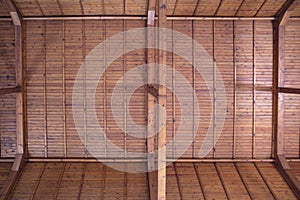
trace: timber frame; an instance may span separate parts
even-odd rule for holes
[[[289,0],[282,8],[277,15],[277,20],[273,22],[274,38],[274,50],[273,57],[274,55],[273,72],[273,132],[275,144],[274,145],[275,160],[275,164],[278,170],[300,200],[300,184],[293,173],[291,173],[284,151],[284,112],[284,101],[282,93],[299,94],[299,89],[289,88],[283,87],[284,83],[285,57],[285,32],[286,26],[289,20],[291,13],[296,6],[298,2],[294,0]]]
[[[24,91],[24,81],[23,58],[23,32],[22,19],[20,13],[17,8],[11,0],[4,0],[12,19],[15,29],[15,69],[16,83],[16,87],[13,88],[1,89],[1,94],[16,93],[16,123],[17,145],[17,153],[15,157],[13,165],[8,180],[2,189],[0,195],[0,199],[4,199],[4,200],[8,199],[10,194],[14,187],[17,179],[23,168],[25,163],[25,151],[24,132],[25,128],[24,123]]]

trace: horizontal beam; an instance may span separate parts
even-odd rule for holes
[[[136,163],[145,162],[148,160],[146,159],[95,159],[67,158],[28,158],[27,161],[30,162],[90,162],[92,163],[97,162],[118,163]],[[167,162],[181,162],[192,163],[197,162],[201,163],[222,162],[273,162],[276,160],[272,159],[186,159],[182,158],[184,159],[167,159]],[[287,161],[296,162],[300,161],[300,159],[290,159]]]
[[[278,90],[279,93],[283,93],[296,94],[300,94],[300,89],[296,88],[291,88],[283,87],[279,87]]]
[[[10,94],[13,93],[17,93],[21,92],[21,87],[19,86],[15,86],[17,87],[7,88],[1,88],[0,91],[0,95]]]
[[[43,20],[41,21],[48,20],[148,20],[147,16],[53,16],[49,17],[41,16],[35,16],[33,17],[23,17],[23,20],[28,21],[33,21],[37,20],[38,21]],[[272,17],[197,17],[179,16],[177,17],[173,16],[169,16],[168,15],[167,20],[238,20],[236,21],[243,20],[249,20],[253,21],[254,20],[264,20],[268,21],[272,20],[276,20],[276,18]],[[0,20],[4,19],[6,18],[0,18]],[[155,20],[157,20],[157,17],[155,17]]]

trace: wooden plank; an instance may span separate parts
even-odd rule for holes
[[[165,121],[162,121],[166,115],[166,87],[164,86],[166,83],[166,67],[167,55],[165,51],[161,49],[166,49],[167,41],[165,30],[160,29],[158,34],[159,34],[159,64],[160,64],[159,69],[158,76],[160,85],[159,88],[159,98],[158,100],[159,104],[163,109],[159,110],[158,118],[158,122],[163,125],[159,133],[158,138],[158,156],[157,160],[158,170],[158,200],[162,200],[166,199],[166,125]],[[159,0],[158,18],[158,22],[159,28],[167,28],[167,0]]]
[[[16,7],[12,1],[13,0],[4,0],[5,3],[8,10],[13,21],[13,24],[17,26],[21,26],[21,18],[18,11]]]
[[[0,95],[2,95],[14,93],[18,93],[22,91],[21,87],[20,86],[16,86],[16,87],[5,88],[1,88],[0,91]]]

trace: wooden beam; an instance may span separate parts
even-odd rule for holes
[[[294,192],[298,199],[300,199],[300,183],[295,176],[290,170],[290,168],[284,155],[280,155],[276,157],[275,165],[277,169],[282,176],[290,187]]]
[[[145,16],[36,16],[32,17],[23,17],[22,20],[25,21],[36,21],[55,20],[106,20],[147,20],[149,19]],[[214,20],[223,21],[223,20],[228,21],[228,20],[235,21],[270,21],[278,19],[274,17],[203,17],[193,16],[195,17],[187,16],[169,16],[168,18],[167,16],[167,20],[206,20],[210,21]],[[3,18],[2,19],[6,21],[11,19]],[[158,18],[156,17],[153,19],[157,20]],[[0,20],[1,22],[1,17]]]
[[[279,93],[283,93],[294,94],[300,94],[300,89],[296,88],[291,88],[283,87],[279,87],[278,90]]]
[[[21,154],[23,154],[25,149],[24,142],[24,100],[23,89],[22,92],[16,94],[16,124],[17,144],[17,152]],[[16,86],[22,88],[25,74],[24,75],[23,63],[23,59],[22,55],[23,53],[23,49],[22,38],[23,40],[22,27],[20,26],[15,26],[15,55],[16,81]]]
[[[160,64],[158,73],[159,83],[160,83],[158,93],[159,93],[158,102],[162,109],[159,109],[158,122],[163,126],[159,132],[158,139],[158,159],[157,163],[158,167],[158,200],[166,200],[166,124],[165,120],[166,112],[166,87],[164,86],[166,83],[166,70],[167,52],[165,51],[167,43],[166,39],[166,33],[164,29],[167,27],[167,0],[159,0],[158,19],[159,31],[158,36],[159,34],[159,64]]]
[[[16,87],[5,88],[1,88],[0,91],[0,95],[10,94],[13,93],[17,93],[21,92],[21,87],[20,86],[16,86]]]
[[[147,167],[148,171],[147,176],[148,180],[149,194],[151,200],[156,200],[158,191],[157,178],[156,163],[155,144],[155,137],[157,129],[156,116],[157,114],[154,109],[152,109],[156,102],[158,97],[158,89],[149,83],[154,80],[156,73],[154,69],[150,67],[150,63],[151,64],[155,63],[156,50],[152,48],[155,44],[155,33],[153,29],[152,29],[155,25],[155,20],[156,0],[149,0],[148,3],[147,32],[147,62],[148,66],[147,70],[148,84],[146,89],[147,91],[147,104],[146,108],[147,118],[147,126],[148,124],[147,133]]]
[[[16,183],[17,179],[23,168],[25,164],[25,158],[24,154],[17,154],[15,157],[13,165],[11,171],[7,180],[4,185],[0,194],[0,200],[8,200],[12,190],[13,190]]]
[[[295,0],[287,0],[280,10],[279,10],[277,14],[276,14],[279,25],[280,26],[285,26],[287,23],[290,17],[291,13],[295,8],[296,6],[299,2],[298,2]]]
[[[16,25],[20,26],[21,24],[21,18],[18,11],[16,7],[12,1],[13,0],[4,0],[4,4],[5,3],[8,10],[13,21],[13,24]]]

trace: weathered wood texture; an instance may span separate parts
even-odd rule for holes
[[[4,187],[6,182],[7,182],[9,175],[11,171],[12,163],[1,163],[0,166],[0,191],[2,191],[3,187]]]
[[[87,1],[71,0],[62,0],[56,1],[46,0],[14,0],[21,12],[25,16],[36,16],[43,15],[47,16],[62,15],[142,15],[147,16],[147,10],[148,2],[144,0],[113,0],[103,1],[91,0]],[[245,17],[254,16],[274,16],[285,2],[285,0],[261,0],[257,1],[247,0],[243,1],[231,0],[217,0],[213,1],[207,0],[200,1],[194,0],[168,0],[168,15],[182,16],[247,16]]]
[[[146,177],[146,173],[133,174],[117,171],[99,163],[28,163],[19,179],[15,189],[11,195],[12,199],[35,199],[46,198],[53,199],[55,196],[58,199],[72,198],[77,199],[93,199],[97,198],[108,199],[149,199]],[[239,163],[235,164],[231,163],[176,163],[167,167],[167,199],[271,199],[297,199],[278,172],[272,163]]]
[[[80,22],[76,21],[26,22],[26,39],[27,104],[28,148],[30,157],[91,157],[84,149],[84,144],[93,145],[93,136],[89,135],[86,141],[81,141],[75,129],[72,112],[72,90],[77,71],[84,57],[100,42],[116,33],[133,28],[145,26],[145,21],[101,21],[89,21]],[[271,129],[272,107],[271,103],[272,95],[268,87],[272,86],[272,24],[268,21],[239,21],[233,27],[233,21],[174,21],[166,26],[188,35],[201,44],[206,51],[216,60],[216,66],[220,71],[224,82],[227,95],[227,110],[224,128],[220,137],[214,149],[206,158],[271,158]],[[146,152],[145,139],[124,135],[113,119],[111,107],[111,96],[117,80],[124,74],[123,64],[126,63],[125,72],[137,66],[146,62],[146,50],[138,50],[127,54],[125,60],[121,57],[112,63],[103,77],[99,80],[96,98],[97,117],[101,126],[106,127],[107,139],[103,138],[104,142],[96,147],[102,149],[98,156],[104,158],[108,149],[104,140],[109,139],[115,144],[129,151]],[[197,157],[200,148],[210,122],[211,112],[211,101],[208,90],[203,78],[198,72],[194,70],[188,62],[179,56],[167,53],[167,65],[172,66],[188,80],[194,86],[199,103],[200,114],[207,117],[201,121],[195,140],[182,157],[190,158]],[[167,90],[167,143],[172,141],[180,124],[180,105],[177,98],[172,95],[171,91]],[[146,95],[146,89],[141,87],[131,97],[129,109],[133,119],[137,124],[145,125]],[[167,151],[168,158],[173,158],[182,148],[183,139],[177,139]],[[184,41],[176,40],[176,48],[186,48],[192,54],[193,43],[189,44]],[[234,104],[234,66],[236,70],[236,123],[233,123]],[[194,128],[192,120],[185,131],[192,132]],[[125,158],[124,154],[110,155],[109,158]],[[180,83],[174,82],[174,87],[179,87]],[[146,42],[146,37],[137,42]],[[172,42],[172,38],[168,38],[168,43]],[[256,97],[254,106],[254,92]],[[233,141],[233,134],[237,137]],[[124,114],[122,108],[119,112]]]
[[[16,94],[6,94],[0,96],[0,114],[0,130],[1,142],[0,146],[1,152],[0,157],[13,157],[16,153]],[[0,88],[10,88],[16,86],[15,69],[14,35],[14,27],[12,22],[0,22],[0,30],[1,34],[0,41]]]

